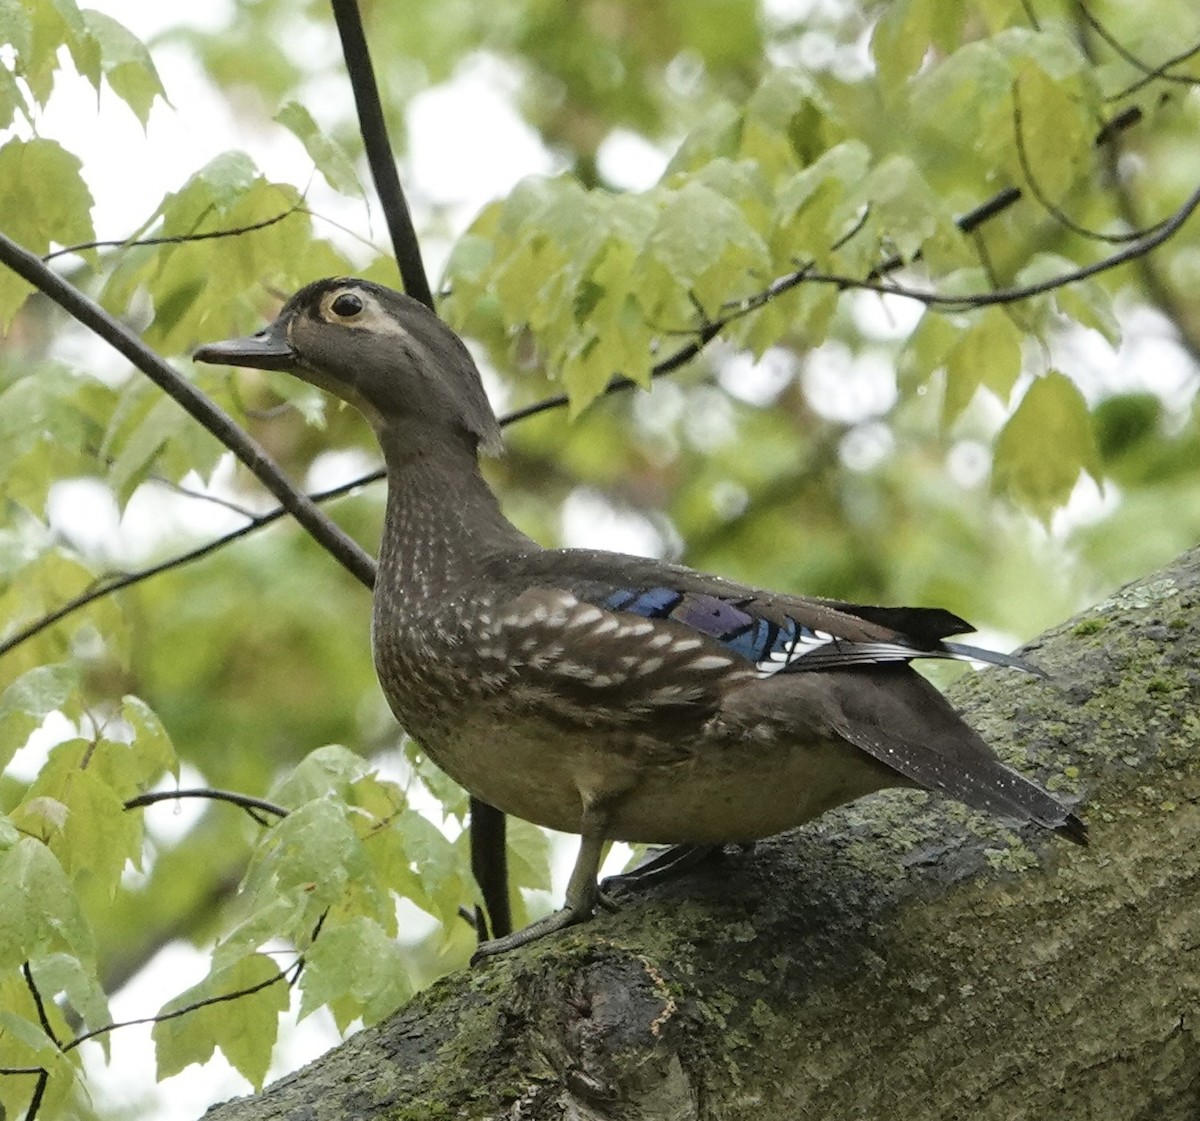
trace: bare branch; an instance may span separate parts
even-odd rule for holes
[[[1147,74],[1116,93],[1105,99],[1110,101],[1121,99],[1139,91],[1156,80],[1163,79],[1179,82],[1192,86],[1200,85],[1200,78],[1170,75],[1165,71],[1200,54],[1200,44],[1196,44],[1178,53],[1167,60],[1160,66],[1150,70]]]
[[[242,504],[219,495],[196,490],[160,475],[149,475],[146,480],[156,484],[179,495],[196,501],[210,503],[252,521],[256,515],[252,510]]]
[[[27,960],[22,966],[23,975],[34,1002],[39,1022],[47,1037],[61,1050],[62,1046],[49,1021],[41,994],[33,978],[30,965]]]
[[[956,219],[955,224],[962,233],[969,234],[1023,198],[1023,191],[1019,188],[1009,186],[1002,189],[984,202]],[[1142,114],[1137,108],[1124,111],[1102,125],[1095,139],[1097,146],[1111,141],[1119,134],[1140,121]],[[871,270],[866,279],[871,282],[922,258],[919,250],[909,262],[898,255],[892,255]]]
[[[1077,0],[1077,7],[1085,21],[1110,48],[1144,76],[1117,93],[1109,96],[1106,100],[1118,100],[1132,94],[1154,81],[1159,80],[1191,86],[1200,85],[1200,79],[1187,75],[1178,75],[1167,72],[1200,53],[1200,44],[1193,45],[1157,66],[1152,66],[1135,56],[1099,19],[1082,0]]]
[[[0,643],[0,656],[34,637],[61,620],[101,598],[154,576],[200,559],[235,541],[269,525],[287,515],[289,511],[282,506],[250,518],[246,525],[184,553],[143,569],[126,574],[113,575],[99,580],[93,587],[68,601],[56,609],[35,620]],[[309,496],[314,503],[321,503],[346,495],[365,485],[384,478],[384,471],[378,470],[341,486]]]
[[[124,802],[124,809],[129,810],[144,807],[162,802],[188,798],[194,798],[228,802],[244,810],[259,824],[269,824],[255,811],[261,811],[280,818],[286,817],[289,812],[286,808],[266,800],[237,792],[213,788],[189,788],[172,790],[148,792],[136,796]]]
[[[379,94],[356,0],[332,0],[332,10],[342,46],[343,56],[354,95],[361,133],[376,189],[380,199],[405,291],[434,311],[434,304],[410,212],[400,182],[388,137]]]
[[[43,255],[41,261],[48,262],[60,256],[80,253],[87,250],[101,248],[130,248],[169,244],[179,244],[238,236],[272,226],[298,212],[307,213],[301,200],[285,211],[266,219],[239,227],[183,235],[159,236],[121,240],[100,240],[70,245]]]
[[[281,971],[259,983],[236,991],[202,999],[166,1013],[111,1023],[81,1034],[62,1046],[61,1050],[66,1054],[88,1040],[124,1027],[145,1024],[157,1024],[181,1017],[201,1008],[238,999],[258,992],[283,980],[291,985],[299,975],[303,962],[302,958],[285,970]]]
[[[1200,188],[1197,188],[1170,218],[1156,227],[1152,233],[1101,260],[1041,282],[964,296],[949,296],[872,281],[802,270],[783,278],[771,287],[767,300],[803,282],[833,284],[841,288],[865,290],[905,297],[932,306],[953,310],[964,310],[1017,302],[1081,281],[1142,257],[1173,236],[1200,205]]]
[[[1148,299],[1174,326],[1180,343],[1195,364],[1200,364],[1200,320],[1187,300],[1169,283],[1164,271],[1159,267],[1156,256],[1148,253],[1137,260],[1136,265]],[[1105,152],[1109,176],[1120,213],[1131,226],[1139,221],[1131,186],[1118,172],[1120,144],[1113,144]]]

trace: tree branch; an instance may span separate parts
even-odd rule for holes
[[[913,299],[926,305],[953,311],[962,311],[1022,301],[1097,275],[1144,256],[1175,235],[1200,204],[1199,186],[1171,217],[1151,228],[1152,232],[1104,258],[1086,266],[1037,283],[993,290],[965,296],[950,296],[871,281],[821,273],[802,268],[777,282],[769,291],[769,300],[803,282],[832,284],[844,289],[866,290]]]
[[[405,292],[437,313],[412,219],[396,168],[357,0],[330,0],[355,101],[362,138],[376,188],[384,212]],[[489,935],[506,935],[512,928],[508,894],[506,827],[502,813],[471,795],[470,800],[470,834],[472,871],[480,887],[486,910],[477,914],[477,930],[481,941]]]
[[[1139,258],[1137,264],[1143,285],[1151,302],[1175,327],[1181,344],[1195,363],[1200,364],[1200,318],[1192,314],[1189,306],[1168,283],[1152,255]],[[1120,172],[1119,163],[1123,146],[1119,137],[1115,136],[1104,147],[1103,157],[1110,188],[1115,197],[1119,213],[1128,225],[1135,228],[1140,222],[1130,184]],[[1093,66],[1096,61],[1089,29],[1101,35],[1101,28],[1081,0],[1078,5],[1082,17],[1076,31],[1082,49]]]
[[[434,311],[434,303],[411,216],[395,165],[357,0],[330,0],[356,105],[360,129],[373,179],[381,203],[406,293]]]
[[[136,1025],[161,1023],[187,1015],[201,1008],[240,999],[274,985],[283,980],[290,985],[294,983],[303,966],[303,958],[299,958],[293,965],[258,983],[241,989],[204,998],[165,1013],[110,1023],[80,1034],[59,1048],[66,1053],[76,1048],[86,1041],[122,1028]]]
[[[1013,104],[1013,121],[1015,145],[1020,166],[1030,192],[1047,213],[1063,227],[1085,239],[1112,244],[1126,244],[1148,236],[1161,227],[1162,222],[1143,229],[1135,229],[1122,234],[1109,234],[1082,226],[1069,216],[1046,195],[1037,178],[1029,158],[1025,141],[1022,110],[1020,101],[1019,82],[1014,82],[1012,90]]]
[[[43,255],[41,259],[45,264],[61,256],[81,253],[87,250],[101,248],[123,248],[142,247],[167,244],[181,244],[206,240],[236,237],[272,226],[298,212],[306,212],[302,199],[286,210],[266,219],[238,227],[203,232],[169,236],[157,236],[119,240],[98,240],[70,245]]]
[[[1154,81],[1159,80],[1190,86],[1200,85],[1200,79],[1189,76],[1167,73],[1174,67],[1200,53],[1200,44],[1194,45],[1171,57],[1157,66],[1152,66],[1138,58],[1115,37],[1082,0],[1076,0],[1076,6],[1087,25],[1118,55],[1144,76],[1107,99],[1117,100],[1128,96]]]
[[[286,817],[289,812],[286,808],[267,800],[233,791],[214,788],[190,788],[148,792],[136,796],[123,803],[126,810],[141,808],[161,802],[190,798],[228,802],[246,811],[260,824],[265,824],[255,811],[262,811],[280,818]]]
[[[101,577],[92,588],[74,597],[56,609],[34,620],[0,643],[0,656],[34,637],[69,615],[110,594],[137,584],[153,576],[185,565],[217,551],[229,544],[283,518],[290,512],[281,506],[262,514],[250,516],[247,524],[184,553],[134,572]],[[379,470],[345,484],[308,496],[317,504],[347,495],[364,485],[384,478],[384,472]]]
[[[34,980],[29,962],[25,961],[22,966],[22,972],[28,989],[34,1002],[39,1022],[45,1034],[55,1046],[61,1049],[62,1045],[49,1021],[41,994]]]

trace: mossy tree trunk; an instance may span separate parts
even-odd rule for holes
[[[1086,851],[1034,830],[1017,834],[941,800],[909,792],[878,795],[635,900],[587,926],[437,983],[398,1014],[260,1094],[216,1108],[211,1120],[386,1118],[603,1119],[648,1121],[903,1118],[935,1121],[1072,1117],[1073,1121],[1193,1121],[1200,1116],[1200,765],[1200,549],[1036,640],[1030,654],[1055,676],[1048,682],[998,670],[966,676],[950,693],[965,715],[1005,756],[1061,791],[1084,790],[1092,843]]]

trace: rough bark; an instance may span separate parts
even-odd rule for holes
[[[1200,838],[1200,667],[1200,548],[1034,641],[1029,652],[1055,676],[1049,683],[1000,670],[968,675],[950,693],[965,715],[1009,759],[1064,793],[1082,790],[1093,843],[1085,851],[1033,830],[1016,834],[942,800],[906,791],[873,796],[793,833],[638,897],[587,926],[435,984],[396,1015],[258,1095],[216,1107],[210,1121],[467,1118],[518,1121],[713,1121],[875,1118],[1115,1121],[1194,1121],[1200,1114],[1200,877],[1195,856]]]

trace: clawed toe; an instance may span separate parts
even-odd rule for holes
[[[590,900],[586,905],[574,906],[569,905],[517,931],[503,937],[488,940],[479,944],[470,959],[472,965],[476,965],[487,958],[510,951],[565,928],[587,920],[593,913],[593,907]]]

